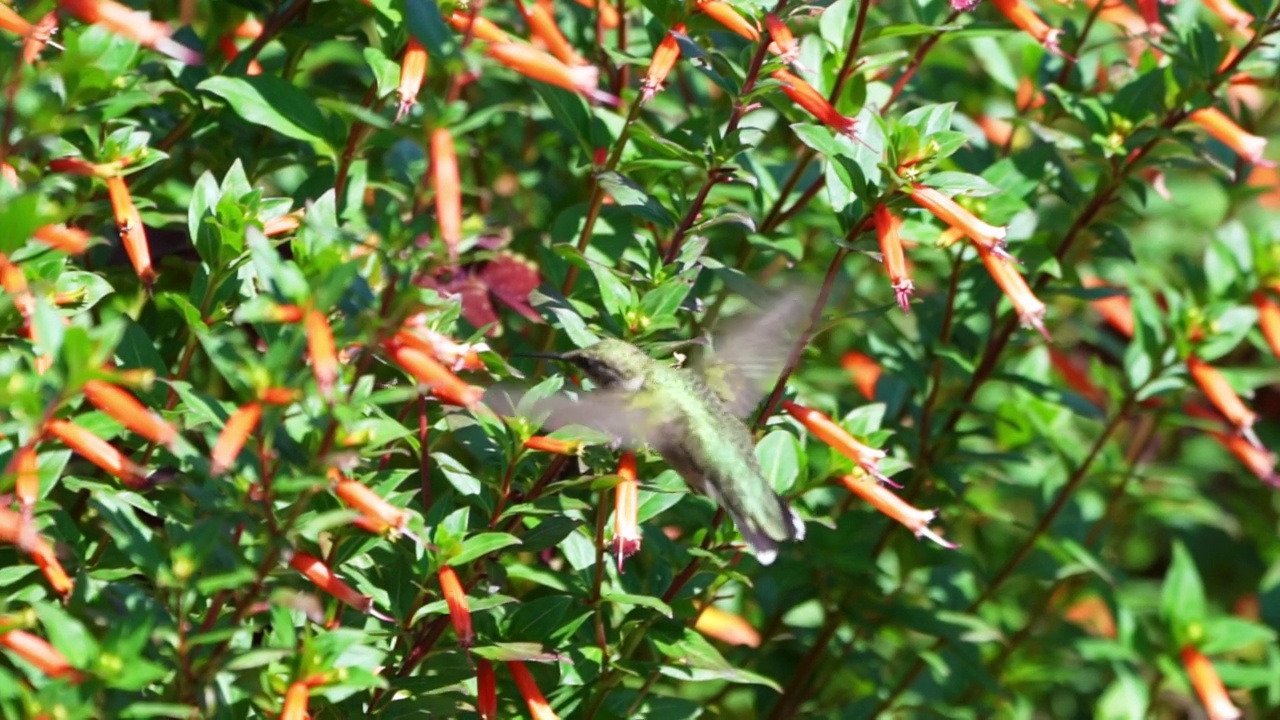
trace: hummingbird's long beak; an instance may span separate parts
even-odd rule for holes
[[[563,361],[567,357],[563,354],[557,353],[535,352],[528,353],[513,353],[511,357],[546,359],[559,360]]]

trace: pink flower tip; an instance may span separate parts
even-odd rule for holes
[[[909,280],[903,280],[894,284],[893,288],[897,302],[904,313],[910,313],[910,299],[914,289],[913,283]]]

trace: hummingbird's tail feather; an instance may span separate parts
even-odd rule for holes
[[[761,565],[769,565],[776,559],[778,543],[786,541],[800,541],[805,537],[805,524],[796,511],[788,505],[785,499],[775,493],[774,498],[780,511],[781,522],[761,522],[761,518],[746,513],[740,508],[728,504],[724,507]]]

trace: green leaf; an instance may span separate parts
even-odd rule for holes
[[[668,641],[658,638],[651,638],[654,646],[675,665],[662,665],[659,671],[665,676],[680,679],[698,681],[717,679],[739,684],[753,684],[768,687],[779,693],[782,688],[772,679],[733,666],[712,646],[700,635],[691,629],[685,629],[683,634],[678,640]]]
[[[1203,622],[1206,616],[1206,599],[1203,585],[1193,559],[1181,542],[1175,542],[1173,546],[1172,561],[1166,573],[1161,593],[1160,608],[1161,615],[1169,624],[1176,635],[1185,641],[1187,634],[1192,631],[1191,625]]]
[[[326,135],[328,126],[311,96],[297,87],[273,75],[262,75],[241,77],[215,76],[200,83],[197,88],[224,99],[234,112],[249,122],[269,129],[291,138],[312,143],[332,156],[336,154]]]
[[[448,564],[454,566],[461,566],[483,556],[509,546],[521,544],[521,539],[507,533],[494,532],[479,534],[466,539],[457,553],[449,558]]]
[[[795,435],[783,430],[775,430],[767,435],[757,444],[755,452],[765,476],[775,491],[783,495],[791,490],[800,475],[803,459],[801,446]]]

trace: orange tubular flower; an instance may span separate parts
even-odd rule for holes
[[[332,570],[316,557],[302,552],[295,552],[290,560],[290,565],[309,579],[319,588],[345,604],[351,607],[385,621],[391,621],[392,619],[374,608],[372,598],[357,592],[334,574]]]
[[[0,508],[0,541],[14,545],[20,550],[29,555],[45,576],[51,587],[60,594],[66,595],[74,588],[74,584],[57,559],[51,545],[39,535],[27,517],[6,508]]]
[[[771,41],[768,47],[769,52],[776,54],[783,63],[792,64],[797,62],[800,50],[799,46],[788,26],[774,14],[770,13],[766,18],[766,25]]]
[[[641,86],[641,103],[648,102],[662,89],[664,83],[681,54],[676,34],[683,34],[687,31],[684,23],[676,23],[655,49],[645,77]]]
[[[639,487],[635,454],[631,452],[624,452],[619,462],[617,473],[622,479],[615,487],[614,537],[613,546],[620,572],[627,557],[639,551],[641,545],[642,537],[638,524],[638,497]]]
[[[986,269],[1001,289],[1010,300],[1024,327],[1034,327],[1047,340],[1051,340],[1050,335],[1042,322],[1047,309],[1044,303],[1036,297],[1022,275],[1012,263],[1000,257],[986,247],[979,245],[978,250]]]
[[[438,577],[444,598],[448,607],[451,621],[460,644],[464,648],[469,648],[474,640],[474,636],[466,593],[462,586],[455,570],[451,566],[442,565],[438,573]]]
[[[38,456],[33,443],[19,448],[16,452],[11,467],[16,476],[15,481],[15,494],[22,508],[27,509],[32,507],[38,499],[39,491]]]
[[[753,42],[758,42],[760,38],[758,29],[738,12],[733,6],[721,0],[700,0],[697,4],[697,9],[704,13],[729,30]]]
[[[1203,5],[1216,15],[1226,24],[1236,30],[1243,30],[1249,27],[1254,21],[1253,15],[1237,7],[1228,0],[1204,0]]]
[[[255,430],[262,416],[263,406],[258,402],[250,402],[238,408],[228,419],[216,442],[211,454],[211,474],[218,475],[224,473],[233,465],[251,433]]]
[[[3,3],[0,3],[0,29],[25,37],[32,30],[32,25],[13,8]]]
[[[1135,324],[1130,299],[1122,294],[1090,301],[1095,310],[1102,316],[1103,320],[1115,330],[1127,338],[1132,338],[1135,331]],[[1111,287],[1099,279],[1090,277],[1084,279],[1084,286],[1091,288],[1106,288]]]
[[[521,661],[508,661],[507,665],[522,696],[525,700],[533,720],[559,720],[559,716],[554,712],[538,687],[535,680]]]
[[[50,160],[48,166],[50,171],[86,177],[93,177],[105,180],[119,174],[125,166],[123,162],[118,162],[96,164],[79,157],[69,156]]]
[[[330,324],[324,314],[318,310],[312,309],[305,314],[304,324],[313,375],[322,394],[327,398],[331,396],[338,376],[338,362],[335,342]]]
[[[16,169],[10,164],[6,162],[0,161],[0,180],[2,180],[14,189],[20,189],[20,185]]]
[[[448,337],[425,326],[425,315],[419,314],[406,321],[404,330],[396,334],[396,341],[427,353],[443,363],[450,366],[454,371],[483,369],[485,365],[479,356],[479,352],[489,351],[489,347],[484,343],[459,343]]]
[[[1280,475],[1276,471],[1277,458],[1275,454],[1252,444],[1242,436],[1220,432],[1212,431],[1211,435],[1230,452],[1236,457],[1238,461],[1265,483],[1275,487],[1280,487]]]
[[[754,648],[759,647],[761,640],[759,632],[740,615],[709,605],[702,608],[696,620],[694,629],[710,638],[732,645],[739,645]]]
[[[914,285],[908,275],[904,253],[900,235],[901,219],[893,215],[884,203],[879,203],[874,210],[875,224],[883,262],[890,279],[898,303],[905,313],[910,311],[910,298]]]
[[[476,663],[477,685],[477,711],[481,720],[496,720],[498,716],[496,681],[496,677],[492,663],[486,659],[477,659]]]
[[[524,442],[523,447],[530,450],[570,456],[577,456],[582,452],[583,442],[572,440],[564,440],[543,436],[533,436]]]
[[[113,176],[106,179],[107,187],[114,216],[121,239],[127,254],[139,278],[148,287],[152,286],[157,278],[153,268],[148,243],[139,213],[132,199],[123,177]]]
[[[878,363],[868,355],[853,350],[842,354],[841,365],[849,375],[858,391],[865,398],[872,401],[875,397],[876,387],[883,370]]]
[[[458,244],[461,240],[462,202],[458,164],[454,141],[449,129],[439,128],[432,132],[430,144],[431,169],[435,193],[435,204],[441,237],[449,251],[451,257],[456,257]]]
[[[30,317],[34,311],[35,300],[29,289],[25,275],[19,266],[11,262],[4,254],[0,252],[0,287],[12,297],[12,302],[24,319]]]
[[[100,25],[111,32],[134,40],[143,45],[190,65],[202,65],[202,58],[199,53],[184,46],[172,39],[169,27],[164,23],[152,21],[147,14],[135,11],[113,0],[58,0],[59,6],[83,22]]]
[[[1080,366],[1067,354],[1049,345],[1048,349],[1051,363],[1063,378],[1069,387],[1096,406],[1103,407],[1106,402],[1106,395],[1093,381],[1088,372]]]
[[[361,512],[368,522],[366,528],[376,533],[381,533],[391,529],[400,530],[407,524],[408,515],[405,511],[392,505],[364,484],[346,477],[334,468],[329,473],[330,480],[334,482],[333,490],[342,501],[352,508]]]
[[[1280,305],[1264,290],[1260,289],[1253,292],[1252,299],[1259,315],[1259,327],[1272,352],[1276,357],[1280,359]]]
[[[483,390],[465,383],[447,368],[424,352],[400,342],[393,338],[384,345],[393,361],[416,378],[418,382],[428,387],[431,393],[445,402],[470,408],[483,398]]]
[[[267,320],[271,322],[275,322],[291,324],[300,322],[304,319],[306,312],[302,307],[295,305],[275,305],[267,311]]]
[[[839,132],[850,137],[855,137],[856,119],[845,116],[838,112],[825,97],[806,81],[786,70],[777,70],[771,75],[782,83],[782,90],[791,100],[826,125]]]
[[[1241,711],[1233,704],[1220,677],[1208,658],[1192,645],[1186,645],[1181,650],[1180,654],[1183,666],[1208,715],[1211,720],[1232,720],[1242,717]]]
[[[993,0],[994,5],[1003,14],[1018,28],[1032,36],[1047,49],[1056,54],[1062,54],[1058,45],[1058,38],[1061,34],[1060,30],[1052,28],[1032,10],[1020,0]]]
[[[398,123],[417,102],[417,97],[422,87],[428,62],[426,50],[414,37],[410,36],[402,58],[400,80],[398,88],[399,104],[395,119]]]
[[[263,222],[262,229],[265,236],[270,237],[283,234],[294,231],[300,226],[305,214],[304,210],[300,209],[284,215],[274,217]]]
[[[576,66],[590,65],[587,61],[576,51],[560,29],[551,11],[545,6],[537,2],[530,2],[521,5],[525,19],[528,23],[533,36],[542,41],[550,52],[563,63]]]
[[[306,682],[298,681],[293,683],[288,687],[279,720],[305,720],[310,717],[307,712],[309,701],[310,686]]]
[[[51,248],[70,254],[78,255],[84,253],[88,246],[89,236],[85,231],[75,228],[64,226],[48,225],[38,229],[32,234],[35,238]]]
[[[580,5],[597,11],[599,15],[599,19],[602,26],[607,29],[614,29],[618,27],[621,21],[617,10],[605,0],[576,0]]]
[[[467,11],[455,10],[447,20],[454,29],[465,34],[469,32],[477,39],[492,43],[506,43],[511,42],[511,37],[492,22],[482,17],[476,16],[473,21],[471,16]]]
[[[23,62],[30,65],[35,62],[58,28],[58,20],[56,11],[52,11],[45,14],[32,28],[26,36],[23,46],[22,54]]]
[[[983,222],[948,196],[935,189],[915,182],[909,195],[912,200],[946,224],[961,231],[976,244],[986,248],[1002,258],[1011,259],[1005,249],[1006,229]]]
[[[488,54],[494,59],[527,77],[579,93],[605,104],[617,104],[617,98],[597,88],[599,76],[598,69],[592,66],[569,66],[552,56],[526,44],[509,42],[490,44]]]
[[[1228,147],[1243,159],[1253,164],[1271,164],[1263,159],[1267,144],[1266,138],[1251,134],[1245,131],[1223,112],[1215,108],[1204,108],[1191,113],[1187,118],[1201,127],[1211,136]]]
[[[936,518],[936,510],[921,510],[909,504],[880,484],[866,481],[854,475],[846,475],[841,478],[842,485],[866,501],[879,511],[908,528],[918,537],[925,537],[946,548],[953,549],[959,546],[945,540],[930,529],[928,524]]]
[[[827,415],[788,400],[783,402],[783,408],[817,437],[834,449],[858,463],[862,470],[879,481],[896,487],[900,487],[881,472],[878,467],[879,460],[887,456],[884,451],[869,447],[857,440]]]
[[[50,420],[46,426],[47,433],[56,438],[80,455],[106,472],[120,479],[127,487],[138,488],[145,484],[141,469],[116,448],[84,428],[64,420]]]
[[[300,394],[296,391],[286,388],[272,387],[264,389],[260,393],[260,399],[262,403],[269,405],[285,406],[290,404],[296,400]]]
[[[144,406],[128,392],[108,382],[97,380],[90,380],[84,383],[83,389],[86,399],[97,408],[137,434],[157,444],[170,445],[177,437],[177,430],[159,416]]]
[[[0,634],[0,646],[9,650],[37,668],[46,675],[52,678],[66,678],[74,683],[79,683],[84,679],[80,672],[73,668],[63,655],[42,638],[22,630],[12,630]]]
[[[1219,371],[1211,365],[1201,360],[1195,354],[1187,357],[1187,365],[1190,375],[1216,409],[1222,414],[1238,433],[1260,450],[1263,446],[1251,429],[1257,418],[1256,413],[1249,409]]]

